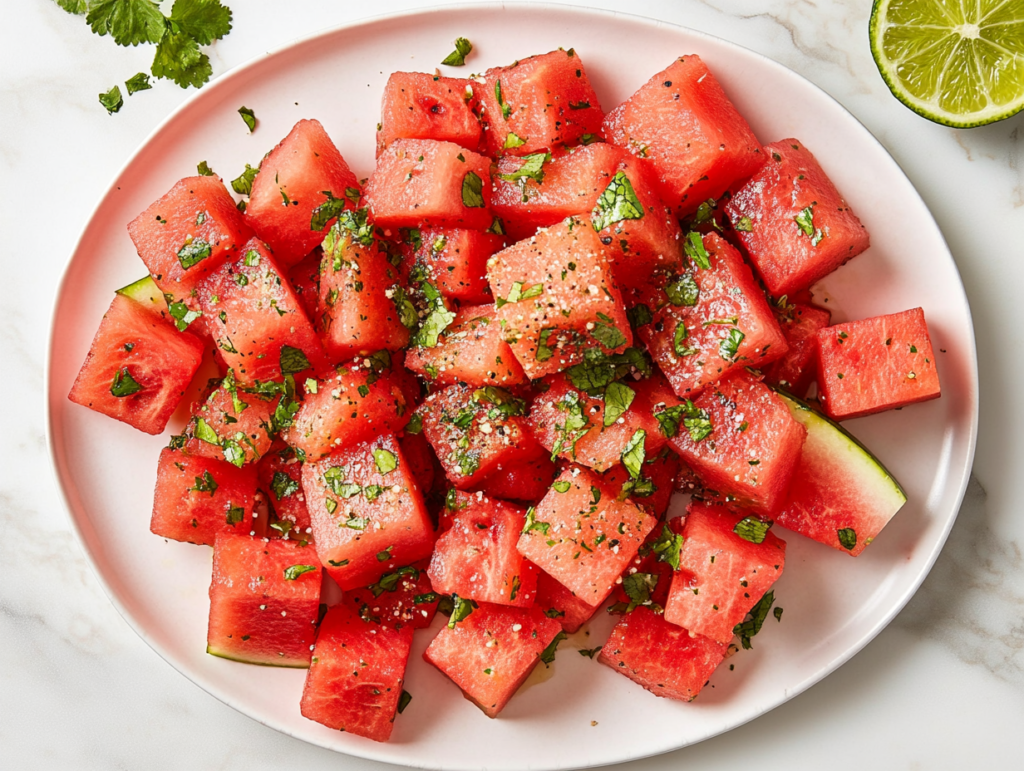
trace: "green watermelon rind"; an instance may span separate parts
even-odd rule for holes
[[[269,661],[243,657],[239,654],[232,653],[225,650],[217,650],[212,646],[208,645],[205,651],[209,654],[221,658],[241,663],[270,667],[300,669],[308,669],[311,664],[307,661],[296,662],[285,659]]]
[[[902,486],[892,473],[855,437],[845,430],[841,425],[815,409],[808,403],[778,388],[774,389],[787,405],[793,417],[810,431],[812,427],[801,413],[810,413],[816,419],[826,426],[832,429],[838,434],[839,438],[860,451],[866,464],[877,469],[880,485],[882,478],[890,483],[899,501],[898,510],[907,500],[907,495]]]
[[[137,302],[148,308],[157,310],[162,313],[167,310],[167,305],[162,292],[150,275],[146,276],[128,285],[116,290],[116,294],[124,296]]]

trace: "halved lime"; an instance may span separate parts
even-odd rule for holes
[[[894,95],[915,112],[937,123],[960,128],[974,127],[1004,119],[1024,109],[1024,0],[875,0],[869,30],[872,54],[882,76]]]

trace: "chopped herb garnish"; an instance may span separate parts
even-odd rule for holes
[[[202,492],[208,492],[212,498],[219,486],[208,470],[206,470],[201,477],[195,477],[195,483],[193,487],[188,489],[191,491]]]
[[[737,356],[739,346],[745,337],[745,334],[737,328],[733,328],[729,332],[728,336],[721,340],[719,348],[719,356],[723,359],[729,361],[734,361]]]
[[[144,72],[140,72],[130,78],[125,83],[129,96],[141,91],[152,89],[148,74]]]
[[[603,421],[605,427],[613,425],[629,408],[635,398],[635,391],[629,387],[619,382],[610,383],[605,392],[605,400]]]
[[[665,562],[675,570],[680,570],[680,555],[684,540],[681,534],[674,533],[667,523],[665,523],[660,536],[652,545],[651,549],[653,553],[657,554],[659,561]]]
[[[621,455],[621,460],[624,466],[629,473],[632,479],[636,480],[641,477],[642,469],[645,458],[645,445],[646,431],[643,429],[637,429],[624,448]]]
[[[310,229],[313,231],[321,231],[325,229],[330,221],[338,216],[345,206],[345,199],[341,198],[336,198],[331,191],[321,191],[321,195],[326,195],[326,200],[317,206],[313,211],[311,216]]]
[[[626,609],[627,613],[642,605],[647,605],[651,603],[651,591],[657,586],[659,578],[657,574],[637,572],[623,577],[622,586],[630,601]]]
[[[458,37],[454,42],[455,50],[446,57],[441,63],[450,66],[464,66],[466,57],[473,49],[472,43],[467,39],[463,37]]]
[[[691,231],[684,240],[684,253],[700,268],[706,270],[710,269],[710,258],[704,246],[701,234],[695,231]]]
[[[599,653],[603,646],[598,646],[591,649],[578,649],[579,655],[592,659]]]
[[[855,530],[851,528],[843,528],[837,530],[837,536],[841,546],[851,552],[857,545],[857,535]]]
[[[117,113],[123,105],[123,98],[119,86],[115,85],[108,92],[98,94],[99,101],[109,114]]]
[[[557,481],[553,484],[553,488],[557,492],[562,493],[566,493],[570,489],[572,485],[570,481],[566,480]]]
[[[305,354],[300,349],[285,345],[280,348],[280,366],[281,372],[285,375],[293,375],[310,368],[311,364]]]
[[[246,164],[245,169],[239,177],[231,181],[232,188],[238,195],[250,195],[255,177],[259,173],[259,169]]]
[[[287,580],[294,581],[300,576],[306,573],[317,571],[317,567],[313,565],[301,564],[295,564],[284,569],[284,578]]]
[[[670,303],[675,306],[686,306],[691,307],[696,305],[699,299],[699,289],[694,276],[691,272],[687,271],[674,277],[665,287],[665,293]]]
[[[753,223],[750,217],[744,215],[737,220],[733,222],[733,229],[740,232],[752,232],[753,228]]]
[[[397,710],[398,714],[402,714],[411,701],[413,696],[407,691],[403,690],[398,703]]]
[[[121,367],[115,374],[110,388],[110,392],[114,397],[123,398],[139,392],[143,390],[143,386],[131,375],[127,367]]]
[[[522,534],[529,534],[531,531],[536,530],[544,535],[549,535],[550,523],[539,521],[535,519],[536,511],[534,507],[530,507],[527,511],[523,530]]]
[[[564,631],[559,631],[545,649],[541,652],[540,657],[541,661],[548,665],[554,662],[557,648],[560,642],[568,637]]]
[[[739,637],[743,648],[751,649],[751,638],[757,635],[766,619],[774,601],[774,591],[768,591],[749,612],[750,618],[734,627],[733,633]]]
[[[618,171],[600,197],[593,211],[592,222],[595,230],[600,231],[611,225],[624,220],[639,219],[644,216],[643,206],[637,197],[629,179],[623,171]]]
[[[396,469],[398,465],[397,457],[391,452],[385,449],[373,449],[373,455],[377,469],[380,474],[385,475]]]
[[[511,182],[517,182],[524,185],[526,178],[532,179],[540,185],[543,181],[545,173],[543,167],[545,163],[551,159],[550,153],[546,152],[542,152],[523,156],[522,163],[519,168],[512,172],[498,175],[500,179]]]
[[[286,473],[280,471],[276,471],[272,479],[270,487],[275,496],[279,501],[299,491],[300,487],[299,481],[294,479]]]
[[[201,238],[190,238],[187,243],[181,247],[177,253],[177,257],[182,268],[187,270],[212,255],[212,250],[210,244]]]
[[[471,208],[481,208],[485,206],[485,200],[483,196],[483,182],[479,175],[472,171],[468,171],[463,179],[462,186],[462,199],[465,206]]]
[[[454,630],[456,624],[466,619],[478,606],[476,601],[464,599],[453,593],[452,598],[453,608],[447,627]]]
[[[238,112],[247,126],[251,134],[255,129],[257,121],[255,114],[250,108],[243,106],[238,109]]]
[[[755,544],[759,544],[763,543],[770,527],[772,523],[763,521],[756,517],[749,516],[736,523],[732,532],[747,541]]]

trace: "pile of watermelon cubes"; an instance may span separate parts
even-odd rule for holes
[[[699,56],[681,56],[610,112],[604,112],[578,53],[559,49],[466,79],[397,72],[384,88],[374,173],[360,182],[317,120],[302,120],[263,160],[232,183],[240,202],[212,172],[182,179],[127,226],[149,276],[115,293],[69,399],[152,434],[163,433],[205,357],[220,368],[159,458],[151,528],[160,537],[214,547],[207,651],[217,656],[257,664],[309,668],[300,702],[302,714],[327,726],[383,742],[408,699],[402,688],[414,633],[434,635],[424,656],[490,718],[498,715],[533,669],[598,612],[621,616],[597,660],[661,697],[694,700],[716,668],[760,627],[785,564],[786,544],[774,524],[855,556],[870,544],[906,499],[896,481],[836,422],[939,397],[936,363],[922,309],[831,325],[830,312],[813,304],[809,287],[869,247],[868,233],[811,152],[796,138],[762,145]],[[677,488],[693,495],[685,516],[665,519],[670,498]],[[340,602],[323,605],[329,581]],[[449,620],[431,626],[438,608]]]

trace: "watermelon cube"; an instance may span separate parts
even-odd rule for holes
[[[257,467],[259,489],[263,492],[268,505],[269,520],[266,535],[271,538],[280,537],[301,542],[313,542],[313,537],[310,517],[301,485],[302,465],[293,449],[278,440],[275,446],[259,460]]]
[[[622,582],[616,586],[611,596],[612,603],[607,610],[611,613],[620,615],[632,612],[634,608],[643,607],[661,613],[668,599],[679,549],[683,543],[681,535],[684,519],[677,517],[660,523],[650,532],[638,551],[624,571]]]
[[[507,502],[489,499],[481,493],[459,493],[456,498],[456,508],[451,525],[437,540],[428,571],[434,590],[446,594],[455,594],[464,599],[518,607],[531,607],[536,593],[537,578],[535,568],[523,559],[516,547],[526,516],[525,509]]]
[[[688,467],[694,471],[707,489],[720,494],[726,501],[769,514],[784,500],[806,433],[805,429],[793,419],[784,401],[768,387],[746,372],[740,372],[704,391],[694,402],[686,404],[678,416],[678,433],[670,442]]]
[[[787,139],[764,146],[768,161],[747,184],[735,192],[725,208],[736,234],[771,293],[777,297],[805,289],[869,247],[869,237],[867,231],[808,149],[794,139]]]
[[[535,606],[542,611],[546,617],[556,620],[567,634],[573,634],[595,615],[600,606],[590,604],[579,598],[557,580],[546,573],[538,569],[538,582]]]
[[[367,587],[345,591],[342,602],[363,619],[394,627],[409,626],[413,629],[425,628],[430,625],[435,615],[440,597],[434,590],[427,572],[427,561],[424,560],[383,575],[373,584]]]
[[[423,433],[433,448],[449,480],[459,489],[468,489],[478,484],[499,467],[536,457],[538,447],[530,434],[525,416],[526,408],[525,402],[501,388],[490,386],[475,389],[461,382],[431,394],[416,412],[422,419]]]
[[[394,435],[384,434],[375,439],[354,445],[347,444],[332,454],[317,461],[304,463],[302,471],[302,487],[311,519],[317,551],[327,571],[343,590],[365,587],[386,573],[428,557],[432,552],[434,541],[433,527],[420,491]]]
[[[328,365],[322,345],[299,300],[289,285],[275,257],[260,239],[253,239],[245,244],[238,259],[224,264],[197,284],[196,300],[206,327],[215,339],[219,354],[241,383],[250,384],[258,380],[280,380],[286,375],[322,369]]]
[[[213,572],[209,594],[210,600],[207,653],[229,659],[261,665],[304,668],[309,666],[319,610],[322,570],[314,549],[290,542],[219,533],[214,543]]]
[[[140,302],[125,294],[118,293],[102,319],[85,360],[68,395],[69,400],[154,435],[162,433],[202,361],[203,343],[189,331],[180,332],[163,316],[156,304]]]
[[[498,386],[509,387],[523,384],[527,379],[506,340],[496,317],[493,304],[462,308],[441,336],[438,346],[413,348],[406,357],[406,367],[425,378],[435,387],[450,385],[460,382],[478,386]]]
[[[491,180],[489,159],[453,143],[431,140],[397,139],[379,155],[376,167],[367,184],[365,194],[374,223],[381,228],[417,227],[430,225],[485,230],[492,225],[493,217],[489,208]]]
[[[505,238],[494,233],[454,228],[415,228],[405,232],[410,246],[407,262],[409,270],[421,269],[427,279],[447,298],[471,305],[489,303],[493,300],[487,280],[487,260],[504,246]]]
[[[785,502],[771,515],[777,524],[850,555],[857,556],[873,541],[906,501],[906,496],[899,484],[876,458],[840,426],[812,409],[804,402],[782,396],[794,419],[806,427],[807,435]]]
[[[318,120],[299,120],[289,133],[261,162],[259,172],[253,181],[245,218],[257,235],[272,248],[282,267],[287,268],[299,262],[322,241],[327,229],[342,206],[352,206],[352,198],[359,200],[359,182]]]
[[[325,350],[334,361],[346,361],[356,356],[365,356],[379,350],[397,351],[409,343],[409,327],[417,323],[413,309],[406,312],[400,304],[405,295],[398,285],[400,276],[397,269],[389,260],[389,255],[380,248],[383,244],[368,234],[360,235],[348,227],[352,222],[343,216],[342,221],[332,226],[323,242],[323,253],[316,320]]]
[[[612,180],[618,164],[626,154],[622,149],[602,142],[559,151],[554,154],[543,152],[523,157],[508,156],[497,160],[491,203],[492,210],[500,217],[510,238],[518,240],[532,236],[539,228],[554,225],[570,216],[589,214]]]
[[[598,660],[657,696],[688,702],[695,699],[714,671],[725,658],[729,646],[702,635],[695,635],[680,627],[668,622],[663,616],[646,607],[638,607],[619,621],[601,651]]]
[[[696,263],[691,270],[670,280],[653,311],[651,322],[639,327],[638,334],[678,395],[690,398],[735,371],[748,367],[762,367],[786,354],[787,342],[762,291],[758,287],[749,268],[735,248],[715,233],[702,237],[691,234],[690,247],[700,244],[706,259],[705,268]]]
[[[312,388],[308,383],[303,403],[283,437],[288,445],[303,453],[306,459],[315,460],[342,446],[348,446],[368,440],[385,432],[397,432],[404,428],[412,414],[412,404],[397,366],[392,367],[390,356],[381,354],[351,362],[332,376],[317,381]]]
[[[827,414],[835,420],[846,420],[937,398],[942,395],[934,355],[923,310],[916,308],[902,312],[840,324],[820,330],[817,335],[819,398]]]
[[[482,126],[472,109],[476,101],[473,95],[475,84],[469,80],[443,77],[422,73],[396,72],[390,75],[382,97],[381,118],[376,138],[378,155],[396,139],[426,139],[453,143],[470,150],[479,150]]]
[[[667,510],[676,486],[681,467],[679,456],[668,447],[664,447],[652,457],[646,457],[641,472],[646,483],[638,485],[623,465],[614,466],[603,474],[604,483],[619,497],[627,498],[657,518],[663,517]]]
[[[731,642],[735,628],[781,575],[784,568],[786,543],[767,529],[769,525],[744,512],[736,513],[722,507],[691,503],[682,533],[683,543],[680,553],[680,569],[674,575],[665,611],[665,620],[697,635],[704,635],[723,644]]]
[[[424,658],[459,686],[464,696],[492,718],[497,716],[526,679],[540,660],[540,655],[562,630],[558,621],[546,617],[538,608],[519,608],[481,603],[475,609],[466,601],[463,605],[472,612],[456,622],[451,622],[439,632],[424,653]]]
[[[592,605],[598,605],[611,591],[622,572],[657,521],[631,501],[619,501],[598,474],[578,466],[570,466],[563,471],[548,493],[528,516],[518,547],[520,553],[537,566],[560,582],[580,599]]]
[[[530,460],[522,460],[500,466],[489,474],[482,482],[477,489],[492,498],[511,500],[534,504],[545,495],[558,474],[558,467],[542,449],[537,457]]]
[[[228,462],[211,458],[187,455],[179,450],[167,447],[160,453],[150,530],[156,535],[173,540],[213,546],[217,533],[251,534],[253,529],[253,512],[257,481],[255,465],[248,464],[240,468]]]
[[[655,272],[674,272],[681,269],[682,235],[678,220],[658,196],[656,171],[651,161],[627,155],[618,165],[612,178],[596,203],[593,218],[602,242],[608,245],[616,278],[622,287],[633,289],[649,284]]]
[[[613,277],[607,252],[588,220],[570,218],[498,253],[488,263],[489,282],[496,301],[498,319],[505,331],[506,338],[528,377],[535,378],[554,373],[583,361],[585,349],[599,344],[605,352],[620,352],[630,345],[632,337],[621,293]]]
[[[474,85],[474,92],[479,98],[486,127],[483,140],[486,153],[495,157],[507,153],[522,155],[575,143],[587,134],[593,135],[599,131],[604,114],[580,58],[573,49],[554,51],[520,60],[510,66],[494,68],[485,73],[482,84]]]
[[[627,149],[636,156],[649,159],[657,172],[657,188],[661,199],[681,217],[691,215],[706,199],[719,197],[736,182],[750,177],[765,162],[765,154],[749,126],[726,95],[718,81],[698,56],[688,55],[678,59],[667,68],[654,76],[624,103],[610,112],[603,121],[602,134],[607,141]]]
[[[362,619],[343,603],[329,609],[320,625],[300,704],[301,715],[335,730],[339,730],[382,742],[390,737],[403,691],[404,675],[410,653],[413,633],[412,626],[390,627]]]
[[[794,302],[774,311],[788,345],[786,353],[764,370],[766,383],[779,387],[799,397],[804,397],[817,374],[817,331],[829,326],[831,315],[829,311],[809,305]]]
[[[252,236],[252,231],[236,208],[234,200],[225,188],[220,178],[214,175],[185,178],[176,183],[168,193],[155,202],[128,225],[129,234],[141,259],[162,291],[179,300],[187,299],[191,290],[199,280],[236,256],[239,250]]]
[[[228,376],[214,387],[205,398],[193,405],[191,417],[183,433],[185,439],[184,450],[189,454],[226,460],[238,466],[257,461],[271,448],[273,416],[280,399],[279,395],[246,392],[234,379],[233,372],[229,369]]]
[[[583,390],[576,388],[564,374],[548,377],[545,382],[550,387],[535,398],[530,411],[530,426],[534,436],[552,455],[576,462],[602,473],[619,463],[624,449],[638,430],[645,431],[644,446],[647,457],[654,456],[667,442],[655,416],[655,404],[678,404],[678,400],[662,378],[614,383],[601,394],[591,397]]]
[[[319,248],[314,248],[308,255],[289,269],[287,279],[307,316],[311,320],[316,320],[319,297],[320,273],[323,251]]]

